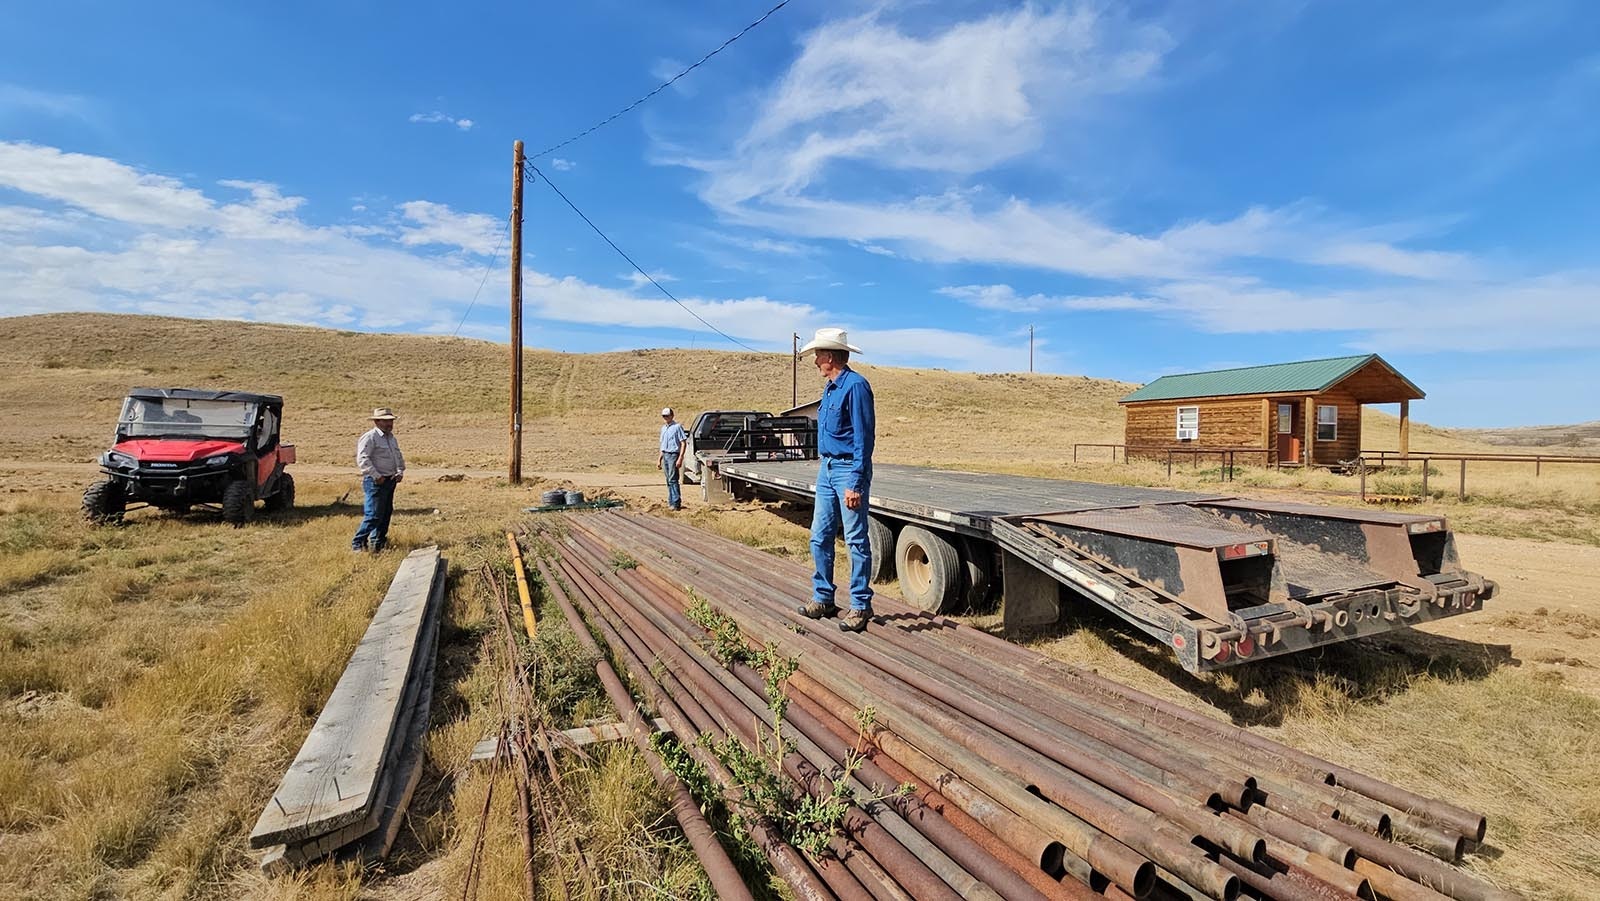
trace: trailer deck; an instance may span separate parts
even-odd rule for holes
[[[975,545],[995,548],[1006,583],[1004,617],[1008,632],[1049,625],[1061,616],[1061,586],[1108,609],[1169,646],[1188,670],[1198,671],[1401,628],[1475,609],[1495,592],[1494,583],[1461,569],[1445,519],[1437,515],[1332,508],[1162,489],[889,465],[874,466],[869,505],[876,516],[966,537],[960,553],[970,556]],[[817,462],[722,460],[715,464],[720,477],[735,490],[807,502],[814,496]]]

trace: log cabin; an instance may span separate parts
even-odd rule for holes
[[[1125,446],[1131,456],[1158,456],[1168,449],[1251,449],[1239,455],[1238,463],[1251,463],[1264,458],[1268,465],[1338,466],[1359,456],[1361,448],[1362,405],[1394,403],[1400,404],[1400,453],[1409,452],[1409,402],[1425,398],[1425,393],[1376,354],[1369,354],[1205,372],[1162,376],[1119,400],[1126,413]]]

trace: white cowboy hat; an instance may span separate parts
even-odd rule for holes
[[[800,356],[805,356],[817,350],[840,350],[855,353],[861,353],[861,349],[847,343],[847,334],[844,329],[834,328],[822,328],[817,330],[812,340],[802,347],[799,352]]]
[[[384,408],[380,407],[373,410],[371,417],[372,420],[395,420],[397,416],[388,408]]]

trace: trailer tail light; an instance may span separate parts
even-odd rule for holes
[[[1232,656],[1232,643],[1225,640],[1219,641],[1217,650],[1212,660],[1218,664],[1226,663]]]
[[[1270,554],[1272,550],[1272,541],[1258,541],[1225,546],[1218,549],[1222,560],[1232,560],[1255,556],[1260,556]]]
[[[1234,649],[1240,658],[1245,658],[1251,656],[1255,649],[1255,643],[1252,636],[1247,635],[1234,643]]]

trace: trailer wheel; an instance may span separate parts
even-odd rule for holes
[[[994,582],[994,560],[991,548],[987,544],[967,537],[961,544],[961,560],[963,576],[962,589],[962,598],[968,610],[981,611],[987,608],[990,588]]]
[[[962,575],[959,554],[950,540],[922,527],[908,525],[902,528],[896,543],[896,568],[902,595],[910,605],[931,613],[943,613],[951,610],[958,599]]]
[[[890,525],[879,517],[868,515],[868,534],[870,551],[872,558],[870,581],[881,583],[890,581],[893,577],[895,569],[895,535]]]

